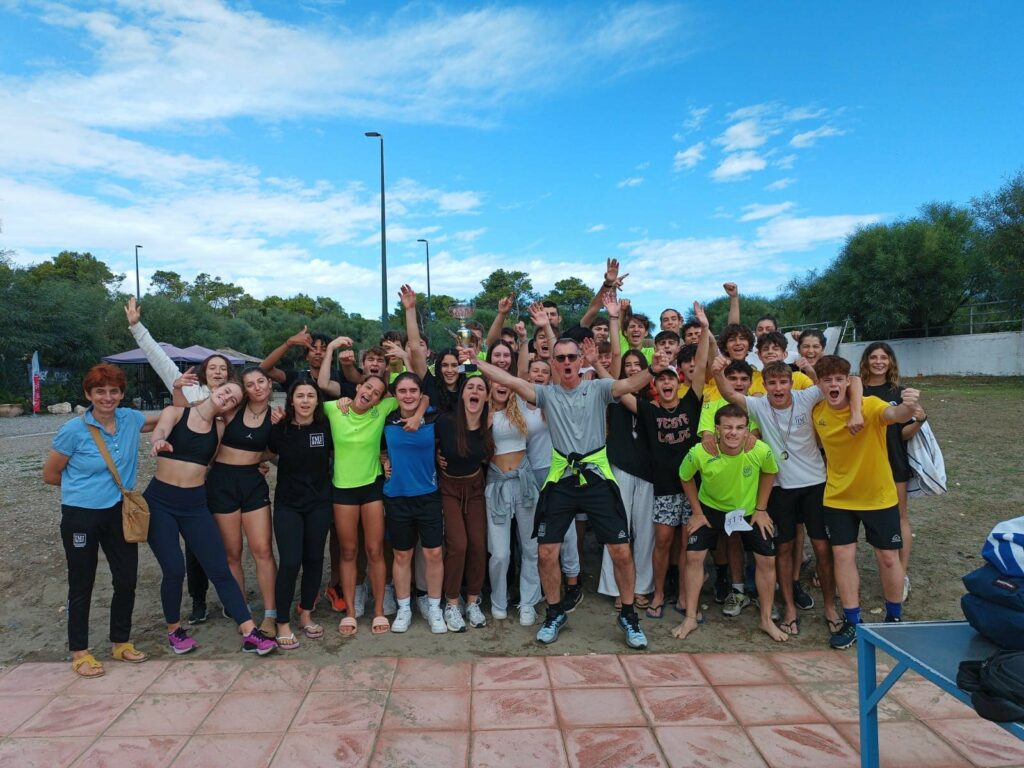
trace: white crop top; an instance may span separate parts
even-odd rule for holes
[[[526,436],[510,423],[505,410],[494,412],[492,424],[492,435],[495,446],[495,455],[502,455],[526,450]]]

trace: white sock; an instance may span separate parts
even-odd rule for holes
[[[745,583],[734,583],[731,585],[733,590],[744,595],[745,591]]]
[[[406,608],[410,608],[411,597],[406,597],[404,598],[398,598],[397,602],[399,609]]]
[[[436,598],[428,596],[428,604],[429,608],[440,608],[441,599],[440,597]]]

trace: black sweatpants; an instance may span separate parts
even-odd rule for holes
[[[278,621],[283,622],[290,621],[291,609],[300,567],[302,571],[299,609],[312,610],[321,585],[325,543],[333,519],[330,501],[316,507],[299,509],[278,502],[274,507],[273,524],[279,555],[279,561],[275,587]]]
[[[62,505],[61,534],[68,566],[68,601],[67,608],[69,649],[73,652],[89,649],[89,623],[91,600],[98,563],[98,550],[102,548],[108,562],[112,578],[113,596],[111,601],[109,638],[112,643],[127,643],[130,638],[138,569],[138,546],[124,541],[120,501],[115,506],[104,509],[93,509]]]

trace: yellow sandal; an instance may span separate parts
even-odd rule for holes
[[[86,678],[91,678],[103,676],[105,672],[101,663],[90,653],[86,654],[72,661],[72,669],[80,676]]]
[[[112,657],[117,660],[129,663],[140,663],[145,662],[148,658],[147,654],[135,648],[131,642],[120,644],[112,650]]]

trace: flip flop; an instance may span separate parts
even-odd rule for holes
[[[388,633],[390,630],[390,624],[387,618],[383,616],[378,616],[373,619],[371,626],[371,632],[376,635]]]
[[[641,610],[646,610],[650,605],[650,601],[647,595],[635,595],[634,601],[634,605],[636,609]]]
[[[672,607],[678,614],[685,618],[687,617],[687,613],[685,608],[680,608],[677,604],[673,604]],[[702,613],[697,620],[698,625],[704,625],[706,620]]]
[[[93,678],[102,676],[106,673],[102,665],[91,653],[88,653],[72,661],[72,669],[80,676],[86,678]]]
[[[316,622],[301,626],[301,630],[308,639],[318,639],[324,636],[324,628]]]
[[[800,621],[798,617],[788,622],[778,622],[777,626],[786,634],[790,636],[799,636],[799,627]]]
[[[834,621],[826,618],[826,621],[830,634],[834,634],[838,632],[842,629],[844,622],[841,618]]]
[[[646,617],[650,619],[659,620],[663,618],[664,612],[664,603],[657,605],[649,605],[645,612]]]
[[[112,650],[112,656],[114,659],[128,663],[140,663],[145,662],[148,658],[147,654],[136,649],[132,643],[127,642],[122,644]]]
[[[356,618],[346,616],[339,623],[338,631],[342,636],[349,637],[356,636],[358,629]]]
[[[292,634],[285,636],[277,636],[276,639],[278,646],[281,650],[293,650],[299,648],[300,644],[293,632]]]

